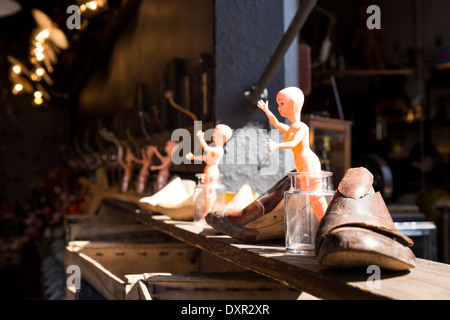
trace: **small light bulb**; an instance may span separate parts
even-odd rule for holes
[[[48,29],[44,29],[44,30],[37,34],[35,38],[38,42],[42,42],[45,41],[46,37],[47,39],[50,33]]]
[[[23,89],[23,85],[19,83],[17,84],[13,87],[12,93],[13,91],[13,94],[17,94],[21,92]]]
[[[42,92],[40,91],[36,91],[34,92],[34,96],[37,100],[38,99],[42,98]]]
[[[13,68],[13,72],[17,74],[20,74],[21,70],[21,67],[18,65],[14,65]]]
[[[38,61],[42,61],[44,58],[44,54],[40,52],[36,52],[36,58]]]
[[[44,49],[42,45],[36,45],[35,49],[34,49],[36,53],[43,53]]]
[[[43,99],[41,98],[39,98],[35,97],[34,99],[34,103],[37,105],[41,105],[43,103]]]
[[[36,75],[40,77],[44,75],[45,71],[44,69],[40,67],[41,68],[37,68],[35,72],[36,74]]]
[[[96,1],[90,1],[92,2],[88,2],[88,4],[87,4],[91,10],[96,10],[97,6],[97,5]]]

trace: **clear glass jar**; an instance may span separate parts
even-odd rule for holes
[[[291,189],[285,192],[285,240],[286,250],[291,253],[302,255],[314,255],[315,237],[319,222],[325,213],[326,209],[334,194],[334,191],[330,189],[332,173],[323,171],[320,173],[296,172],[289,173],[291,181]]]
[[[194,193],[194,216],[193,220],[195,224],[204,226],[207,225],[205,218],[208,213],[213,212],[217,214],[222,215],[221,211],[225,210],[226,202],[226,197],[225,186],[220,181],[222,175],[215,177],[207,177],[203,172],[196,175],[198,181]]]

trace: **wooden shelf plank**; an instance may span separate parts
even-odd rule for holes
[[[372,273],[367,274],[365,270],[341,270],[326,268],[318,264],[316,257],[309,257],[293,255],[285,252],[284,241],[275,241],[268,243],[249,244],[229,237],[220,233],[208,226],[200,227],[189,221],[176,221],[167,216],[149,213],[140,209],[133,204],[124,204],[120,202],[111,200],[110,204],[119,206],[138,221],[146,225],[203,250],[255,272],[281,282],[293,288],[323,299],[393,299],[398,300],[433,299],[450,299],[450,265],[421,259],[417,259],[417,267],[407,272],[395,272],[381,271],[380,289],[370,287],[366,282]]]

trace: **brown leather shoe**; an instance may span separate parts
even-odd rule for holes
[[[213,213],[209,213],[205,218],[207,223],[216,230],[233,238],[248,242],[266,241],[276,239],[284,239],[284,195],[285,191],[289,190],[291,184],[289,176],[286,175],[273,186],[244,209],[238,210],[227,210],[223,216]]]
[[[339,185],[338,189],[329,205],[324,217],[320,222],[316,236],[316,253],[319,263],[325,266],[342,268],[367,267],[374,264],[382,268],[392,270],[407,270],[415,267],[415,256],[409,247],[413,245],[413,240],[399,232],[396,228],[390,214],[380,193],[375,193],[373,187],[373,175],[366,169],[361,167],[348,170]]]

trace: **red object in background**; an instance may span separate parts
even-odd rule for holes
[[[24,151],[23,147],[21,146],[16,146],[16,152],[20,154],[22,154]]]
[[[80,202],[78,203],[72,204],[69,208],[69,215],[81,214],[85,212],[87,208],[87,203],[85,202]]]
[[[446,45],[448,46],[444,46],[437,48],[435,63],[435,67],[438,69],[445,69],[450,68],[450,45]]]
[[[450,53],[447,51],[443,51],[439,54],[438,58],[439,62],[450,58]]]
[[[0,152],[5,153],[8,151],[8,147],[5,145],[0,145]]]
[[[43,132],[43,128],[42,125],[36,125],[35,128],[35,132],[39,134]]]

